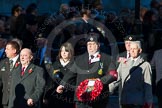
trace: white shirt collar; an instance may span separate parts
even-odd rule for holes
[[[91,60],[91,63],[95,62],[100,61],[100,57],[97,57],[99,53],[100,52],[95,52],[97,53],[93,54],[94,57],[92,59],[91,56],[93,55],[89,55],[89,60]]]
[[[22,68],[25,67],[24,69],[24,73],[25,71],[29,65],[30,63],[28,65],[24,66],[22,66]]]
[[[61,59],[60,58],[60,62],[63,67],[65,67],[70,61],[69,60],[65,62]]]
[[[99,51],[97,51],[94,55],[93,53],[94,58],[98,56],[97,55],[99,54]],[[91,59],[91,56],[93,55],[89,55],[89,59]]]
[[[131,60],[134,60],[136,62],[139,57],[139,56],[136,58],[132,58],[131,56]]]
[[[84,23],[88,23],[88,21],[83,18],[82,19],[86,22]]]
[[[17,56],[11,59],[8,60],[13,60],[13,66],[14,66],[19,56],[18,54]]]

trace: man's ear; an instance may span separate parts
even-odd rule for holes
[[[34,59],[33,58],[32,54],[30,57],[30,60]]]
[[[98,47],[100,48],[100,43],[98,43]]]
[[[17,52],[15,48],[14,51],[15,55]]]
[[[139,53],[141,54],[142,53],[142,49],[140,47]]]

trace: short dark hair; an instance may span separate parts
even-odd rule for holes
[[[71,43],[67,42],[65,43],[63,43],[60,48],[58,56],[60,60],[61,57],[62,59],[61,55],[61,51],[63,47],[65,47],[65,51],[69,52],[69,55],[68,55],[70,59],[74,56],[74,49]]]
[[[15,41],[10,41],[6,43],[8,44],[6,45],[11,45],[12,47],[12,48],[16,49],[16,54],[19,54],[20,52],[20,48],[19,44]]]
[[[37,4],[36,3],[33,3],[29,4],[26,10],[27,15],[28,14],[31,14],[33,12],[37,9]]]
[[[87,9],[82,9],[81,12],[81,17],[85,16],[84,15],[84,14],[88,15],[91,14],[91,10]]]
[[[14,5],[11,10],[11,14],[14,15],[15,10],[16,12],[21,11],[21,7],[18,3],[17,5]]]
[[[13,38],[12,41],[16,41],[19,45],[21,51],[23,43],[22,40],[21,40],[17,38]]]

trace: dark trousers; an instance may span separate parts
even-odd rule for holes
[[[142,108],[144,106],[140,105],[137,105],[129,104],[120,105],[123,107],[121,108]]]
[[[158,100],[158,107],[161,108],[162,108],[162,96],[157,96]]]
[[[161,93],[162,89],[162,79],[159,80],[161,81],[158,81],[156,88],[156,93],[158,100],[158,107],[161,108],[162,108],[162,91]]]
[[[3,108],[8,108],[8,106],[7,105],[3,105]]]
[[[94,102],[86,102],[88,103],[84,102],[76,102],[76,108],[106,108],[106,107],[108,103],[108,99],[105,99],[100,101]]]

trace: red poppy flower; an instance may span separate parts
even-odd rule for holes
[[[101,55],[99,54],[98,53],[97,58],[101,58]]]
[[[16,62],[15,64],[15,68],[17,68],[19,66],[20,62]]]
[[[29,69],[28,73],[30,73],[28,74],[32,73],[33,70],[31,69],[33,68]]]

